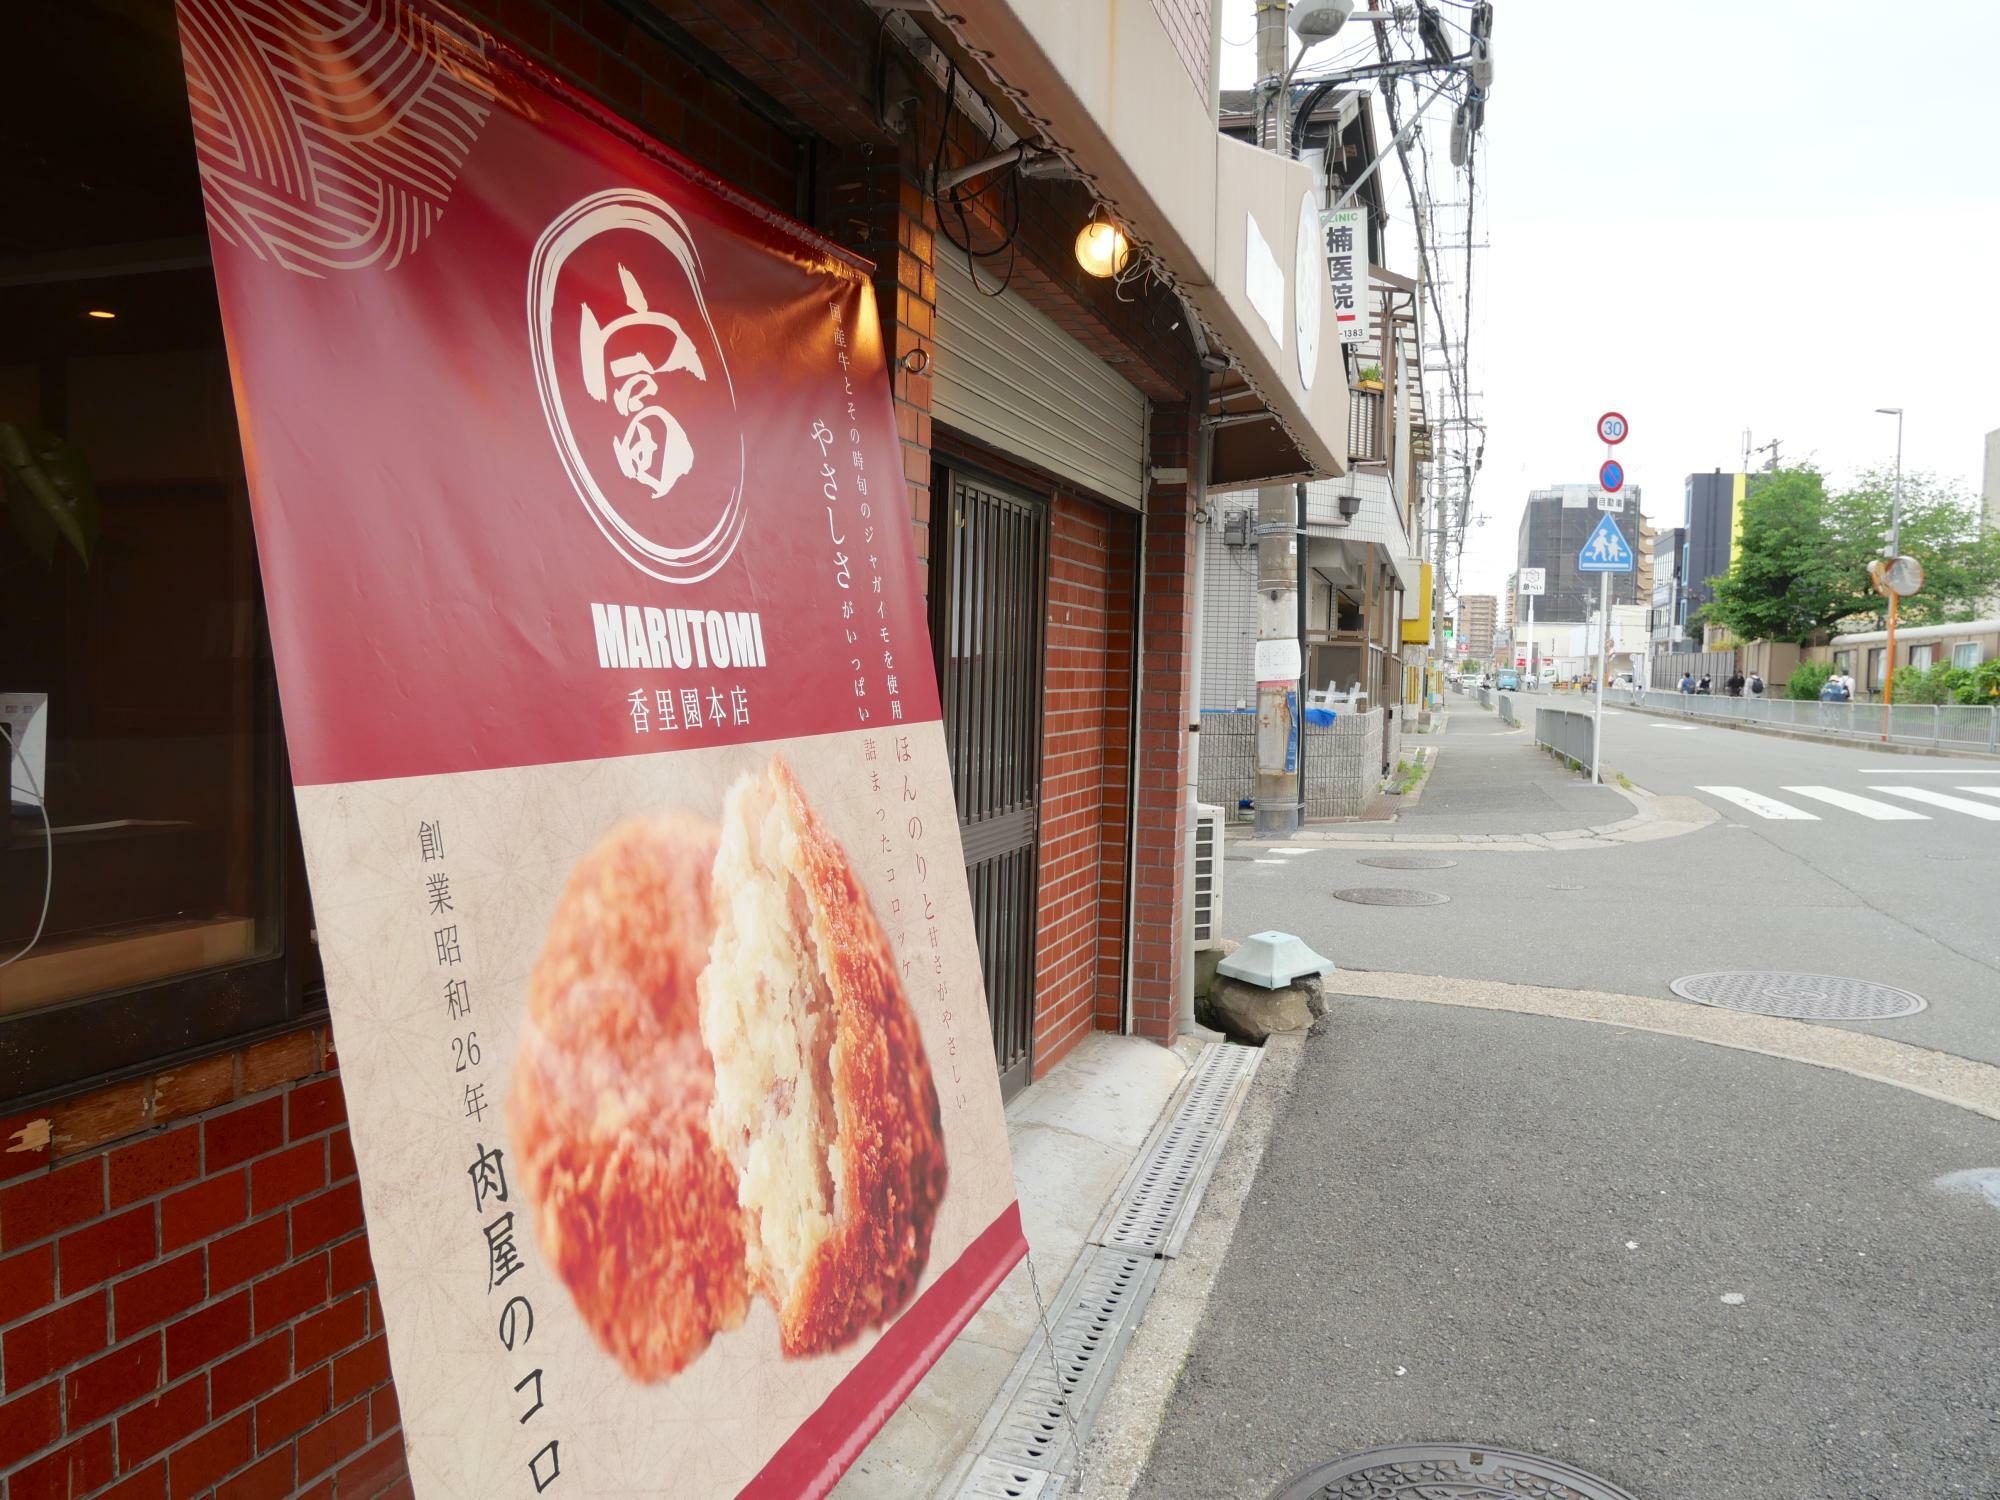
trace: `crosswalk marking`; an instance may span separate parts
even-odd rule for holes
[[[1795,785],[1783,787],[1786,791],[1840,807],[1877,821],[1908,820],[1928,820],[1928,814],[1826,786]]]
[[[1910,800],[1947,809],[1990,821],[2000,821],[2000,807],[1938,792],[1923,787],[1905,786],[1889,786],[1871,783],[1872,790],[1897,796]]]
[[[1961,786],[1954,790],[2000,798],[2000,786],[1988,784],[1976,786]]]
[[[1722,798],[1766,819],[1818,821],[1818,815],[1737,786],[1700,785],[1697,790]]]

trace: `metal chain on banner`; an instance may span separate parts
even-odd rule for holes
[[[1072,1478],[1072,1485],[1080,1491],[1084,1475],[1084,1441],[1072,1407],[1071,1394],[1057,1356],[1055,1332],[1049,1321],[1049,1311],[1040,1289],[1032,1249],[1024,1257],[1038,1314],[1038,1320],[1061,1405],[1064,1420],[1075,1456]]]

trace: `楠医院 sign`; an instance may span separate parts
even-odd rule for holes
[[[864,266],[680,162],[442,9],[418,0],[177,0],[188,85],[317,929],[411,1475],[419,1496],[823,1494],[1023,1252],[878,311]]]
[[[1365,210],[1357,208],[1336,209],[1320,215],[1327,237],[1330,296],[1340,343],[1345,347],[1372,342],[1372,300],[1369,281],[1369,256]]]

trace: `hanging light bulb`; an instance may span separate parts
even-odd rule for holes
[[[1101,207],[1079,232],[1075,241],[1075,256],[1081,268],[1094,277],[1105,278],[1123,273],[1131,257],[1131,245],[1121,226],[1104,216]]]

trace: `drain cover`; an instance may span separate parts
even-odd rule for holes
[[[1456,867],[1457,861],[1437,855],[1403,854],[1360,859],[1359,863],[1365,866],[1388,869],[1438,869]]]
[[[1531,1496],[1539,1500],[1635,1500],[1627,1491],[1556,1461],[1515,1452],[1453,1444],[1428,1444],[1370,1450],[1323,1465],[1292,1478],[1272,1494],[1271,1500],[1427,1500],[1448,1495],[1453,1500],[1519,1500]]]
[[[1706,1005],[1768,1016],[1820,1020],[1872,1020],[1904,1016],[1925,1010],[1927,1001],[1909,991],[1875,982],[1835,976],[1769,971],[1721,971],[1687,976],[1672,981],[1669,988],[1679,997]]]
[[[1443,894],[1410,889],[1366,887],[1336,890],[1331,893],[1334,899],[1355,904],[1386,906],[1427,906],[1447,903],[1449,898]]]

